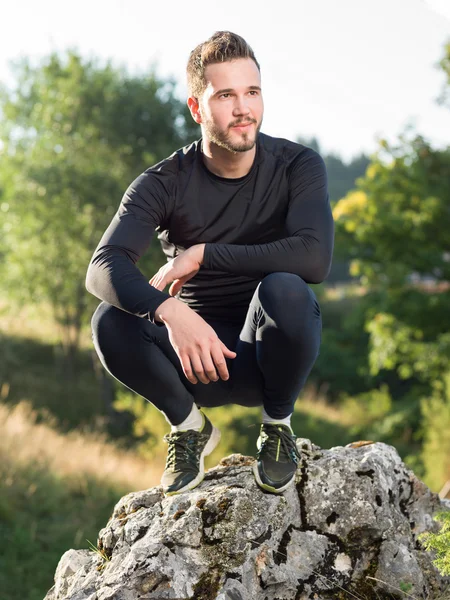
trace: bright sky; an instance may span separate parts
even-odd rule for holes
[[[87,57],[111,58],[114,64],[127,66],[131,73],[142,72],[155,63],[159,76],[173,76],[178,82],[177,93],[183,100],[186,96],[185,67],[190,51],[217,30],[230,30],[244,37],[252,47],[261,66],[265,113],[262,130],[269,135],[294,139],[297,135],[318,137],[322,152],[336,151],[346,160],[362,151],[369,153],[377,148],[376,135],[394,141],[409,122],[438,148],[450,145],[450,111],[435,103],[444,83],[444,74],[434,66],[442,58],[444,44],[450,40],[450,0],[292,0],[231,2],[211,0],[197,3],[186,0],[78,0],[77,4],[55,0],[17,0],[2,8],[2,27],[0,33],[0,80],[10,85],[13,80],[8,61],[26,55],[35,62],[52,51],[64,52],[69,47],[75,48]]]

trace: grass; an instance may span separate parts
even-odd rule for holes
[[[0,328],[3,332],[0,336],[0,400],[11,405],[19,403],[23,399],[28,399],[36,410],[50,411],[58,420],[58,428],[67,431],[82,424],[96,427],[100,424],[105,411],[99,391],[99,385],[93,369],[92,357],[88,351],[80,352],[79,371],[75,380],[68,382],[62,370],[57,347],[54,342],[45,338],[40,340],[35,337],[26,337],[25,331],[20,335],[5,330],[0,319]]]
[[[45,465],[55,475],[67,478],[92,477],[104,483],[114,482],[114,484],[130,491],[142,489],[158,482],[159,470],[155,465],[149,466],[149,462],[131,451],[127,451],[108,440],[107,435],[100,433],[94,434],[80,430],[74,430],[62,435],[55,427],[55,420],[49,415],[45,422],[37,422],[37,413],[27,401],[11,407],[0,404],[0,453],[4,456],[14,457],[15,466],[30,464],[34,462]]]
[[[0,406],[0,540],[0,587],[3,597],[9,600],[41,600],[52,585],[55,570],[62,553],[71,548],[87,548],[87,539],[96,540],[98,532],[106,523],[116,502],[127,492],[147,488],[159,482],[161,465],[153,465],[131,452],[126,452],[104,439],[76,431],[64,435],[55,430],[50,423],[36,422],[37,414],[28,403],[23,402],[14,407]]]

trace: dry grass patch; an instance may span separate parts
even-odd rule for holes
[[[131,451],[122,449],[106,439],[105,435],[99,433],[72,431],[63,435],[54,428],[54,423],[49,416],[47,422],[37,422],[37,414],[28,402],[23,401],[12,407],[0,404],[0,455],[12,457],[15,464],[22,465],[33,463],[44,464],[52,472],[63,477],[78,478],[89,475],[101,481],[134,491],[148,488],[158,484],[164,466],[159,462],[150,463]]]

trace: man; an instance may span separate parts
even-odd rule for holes
[[[262,406],[262,421],[254,472],[258,486],[272,493],[282,493],[294,480],[299,456],[290,422],[294,404],[319,354],[322,324],[319,305],[308,283],[321,283],[329,273],[333,249],[334,225],[328,198],[326,170],[320,154],[302,145],[260,133],[263,114],[260,68],[251,48],[240,35],[219,31],[191,52],[187,67],[189,94],[188,105],[193,118],[201,127],[202,137],[141,174],[128,188],[116,214],[97,247],[87,273],[86,288],[103,301],[92,318],[94,346],[105,368],[119,381],[154,404],[171,423],[171,432],[163,438],[168,444],[168,457],[162,480],[164,492],[169,495],[192,489],[204,479],[204,458],[218,445],[220,434],[200,408],[236,403],[246,406]],[[168,262],[148,281],[135,265],[148,246],[156,229]],[[289,101],[280,105],[280,119],[296,117],[297,107]]]

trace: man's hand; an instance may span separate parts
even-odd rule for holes
[[[224,380],[229,380],[229,375],[225,358],[236,358],[236,353],[228,349],[218,337],[213,328],[199,315],[184,303],[174,298],[170,298],[163,302],[156,311],[156,319],[165,323],[169,334],[169,339],[180,360],[185,375],[191,383],[196,384],[199,380],[204,384],[218,380],[219,376]]]
[[[203,261],[205,244],[198,244],[191,247],[180,255],[170,261],[158,270],[158,271],[149,281],[150,284],[160,291],[163,291],[168,284],[172,283],[169,289],[169,294],[174,297],[180,290],[182,286],[198,272]]]

